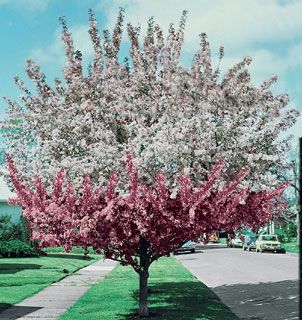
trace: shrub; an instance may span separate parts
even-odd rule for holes
[[[286,242],[286,238],[284,234],[282,233],[278,234],[277,233],[278,241],[282,242]]]
[[[20,220],[19,225],[18,223],[20,230],[21,234],[20,236],[22,237],[19,239],[25,242],[30,243],[31,233],[28,223],[28,221],[23,217],[21,217]]]
[[[276,229],[276,233],[281,242],[289,242],[294,238],[297,236],[297,225],[295,222],[291,221],[285,221],[281,226],[280,228]]]
[[[8,224],[10,222],[11,216],[12,215],[1,215],[0,218],[0,227],[3,227],[3,225]]]
[[[9,215],[5,215],[0,217],[0,241],[21,240],[21,241],[29,243],[30,241],[30,232],[27,221],[22,217],[21,217],[19,222],[15,224],[11,222],[11,216]]]
[[[4,241],[0,242],[0,256],[8,258],[17,257],[29,257],[38,256],[38,252],[34,249],[31,246],[31,245],[25,242],[18,240],[12,240],[8,241]]]
[[[295,222],[291,221],[290,220],[287,224],[286,228],[285,233],[288,239],[288,241],[291,241],[291,238],[293,238],[297,236],[297,224]]]

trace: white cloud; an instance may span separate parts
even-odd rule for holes
[[[302,40],[301,42],[296,44],[289,49],[289,55],[288,53],[289,61],[289,67],[291,68],[302,67]]]
[[[114,0],[109,2],[100,1],[97,9],[106,15],[107,28],[112,29],[115,23],[119,7],[124,7],[126,11],[125,16],[125,23],[130,22],[135,25],[141,25],[143,34],[148,17],[154,16],[156,22],[166,31],[170,22],[178,23],[181,14],[184,9],[188,10],[188,18],[185,32],[184,55],[193,57],[193,53],[198,50],[199,40],[198,35],[202,32],[207,32],[213,53],[217,56],[217,51],[222,44],[225,48],[225,58],[222,65],[222,72],[248,55],[254,59],[250,68],[254,82],[258,84],[274,74],[279,75],[279,88],[286,87],[282,83],[284,74],[289,70],[302,65],[302,37],[301,33],[302,25],[301,13],[302,9],[302,1],[296,0],[281,1],[273,0],[218,0],[214,1],[208,0],[164,0]],[[283,47],[285,53],[275,52],[273,46]]]
[[[280,76],[285,72],[288,66],[287,56],[279,57],[269,50],[263,49],[258,50],[254,49],[249,52],[249,54],[252,58],[252,63],[248,68],[251,74],[253,83],[257,85],[261,84],[265,80],[269,78],[274,75],[278,75],[280,83]],[[221,63],[221,73],[224,74],[232,67],[237,63],[241,61],[245,55],[239,51],[238,53],[230,56],[226,54],[224,58]],[[218,58],[213,58],[213,65],[216,66],[218,62]]]
[[[155,0],[151,1],[145,0],[114,0],[110,2],[100,1],[95,10],[101,10],[106,19],[106,27],[112,30],[115,23],[119,7],[125,7],[125,24],[129,21],[134,24],[141,24],[143,33],[148,17],[153,16],[163,29],[167,30],[170,22],[177,24],[183,8],[189,11],[185,35],[185,41],[183,53],[184,60],[189,62],[198,48],[199,41],[198,34],[203,31],[208,33],[214,59],[214,66],[217,59],[217,52],[220,45],[224,45],[226,54],[221,66],[223,73],[244,57],[248,55],[254,59],[250,67],[253,82],[259,84],[274,74],[280,78],[275,88],[278,92],[286,91],[289,85],[285,76],[289,71],[302,66],[302,38],[301,34],[302,22],[299,12],[302,12],[302,1],[286,1],[283,5],[280,1],[270,0],[263,1],[259,0],[218,0],[214,1],[206,0],[189,0],[185,2],[181,0]],[[65,61],[64,50],[59,29],[53,35],[53,40],[48,47],[34,49],[31,56],[39,63],[56,64],[63,66]],[[91,59],[93,51],[88,32],[88,25],[81,24],[70,27],[73,34],[75,48],[80,50],[83,54],[84,63]],[[272,50],[274,46],[282,49],[282,53]],[[128,38],[124,32],[124,41]],[[104,27],[101,22],[100,30]]]
[[[60,66],[64,64],[65,60],[64,51],[64,46],[62,41],[61,38],[60,30],[59,29],[54,32],[52,41],[50,41],[50,43],[47,47],[39,48],[33,48],[31,52],[30,57],[32,59],[37,63],[42,65],[45,64],[50,64],[54,63]]]
[[[149,16],[154,16],[156,20],[165,30],[171,22],[177,23],[183,9],[185,9],[189,11],[186,29],[186,39],[188,44],[193,47],[197,47],[198,41],[198,33],[205,32],[208,34],[211,41],[216,46],[225,45],[228,50],[236,49],[261,43],[285,41],[296,38],[301,36],[302,22],[301,16],[302,8],[302,1],[288,1],[282,4],[278,1],[272,0],[231,0],[218,0],[214,1],[206,0],[189,0],[185,1],[181,0],[155,0],[151,1],[147,0],[115,0],[108,2],[104,1],[100,1],[98,9],[106,14],[108,26],[112,27],[116,19],[117,11],[120,6],[126,8],[126,20],[135,24],[139,23],[144,27]]]
[[[72,27],[71,26],[71,30],[73,37],[75,48],[80,50],[83,54],[83,58],[91,56],[93,53],[93,48],[88,32],[88,24],[86,25],[79,25]]]
[[[277,75],[279,79],[278,82],[285,81],[284,77],[285,73],[291,70],[302,66],[302,55],[294,54],[302,49],[302,42],[298,44],[288,48],[288,50],[285,54],[281,55],[277,54],[272,50],[264,49],[260,49],[250,53],[253,59],[253,62],[250,67],[251,72],[255,81],[255,83],[259,83],[273,75]]]
[[[53,2],[53,0],[0,0],[0,5],[8,5],[12,7],[12,8],[29,11],[45,11],[48,7],[51,2]]]
[[[54,64],[60,67],[63,67],[65,63],[65,51],[64,44],[61,38],[61,29],[57,29],[54,34],[53,39],[47,47],[43,48],[34,48],[31,52],[30,57],[36,62],[41,65],[46,64]],[[93,48],[89,37],[88,30],[88,25],[78,25],[70,27],[74,43],[75,50],[80,50],[83,55],[83,60],[84,64],[91,59],[93,52]]]
[[[293,143],[295,146],[298,142],[299,137],[302,137],[302,116],[301,114],[297,120],[297,121],[293,127],[292,127],[287,131],[286,132],[287,135],[292,134],[294,137]]]

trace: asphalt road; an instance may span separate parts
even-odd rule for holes
[[[213,290],[218,296],[222,302],[228,306],[240,319],[267,320],[288,320],[299,319],[298,314],[299,303],[298,282],[298,255],[250,252],[232,248],[209,248],[197,251],[195,254],[179,254],[177,257],[185,267],[191,271],[197,278]]]

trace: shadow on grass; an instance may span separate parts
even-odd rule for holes
[[[30,264],[12,263],[10,264],[0,263],[0,274],[11,274],[19,272],[24,270],[39,269],[41,268],[41,265],[35,264]]]
[[[299,309],[299,292],[298,288],[299,284],[299,280],[287,280],[278,282],[251,284],[245,284],[225,285],[213,288],[213,290],[220,298],[227,305],[242,319],[267,319],[282,320],[286,319],[290,320],[299,319],[298,311]]]
[[[232,313],[229,308],[222,304],[218,297],[209,289],[203,284],[197,281],[191,282],[173,282],[150,284],[149,289],[149,299],[148,297],[150,316],[146,319],[163,320],[174,320],[213,319],[238,320],[239,318]],[[137,314],[137,310],[133,310],[130,314],[119,315],[121,320],[129,320],[140,319]],[[137,301],[138,298],[138,292],[136,291],[132,294]]]
[[[7,308],[14,306],[12,304],[2,303],[0,303],[0,320],[2,317],[1,316],[1,312],[5,310],[5,309],[9,309]]]
[[[47,253],[47,255],[46,257],[56,258],[69,259],[85,260],[89,260],[93,259],[92,257],[88,256],[84,256],[83,254],[79,254],[63,253]]]
[[[40,307],[26,306],[15,306],[11,304],[1,303],[0,304],[0,319],[6,319],[15,320],[23,317],[31,313],[40,309],[42,309]]]

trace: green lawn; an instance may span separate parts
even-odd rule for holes
[[[49,253],[64,253],[65,251],[63,247],[50,247],[48,248],[42,248],[42,251]],[[83,248],[79,247],[72,247],[72,251],[71,249],[70,253],[77,254],[84,254],[85,252],[85,250]],[[89,254],[94,254],[94,251],[92,247],[88,247]]]
[[[296,238],[292,238],[290,242],[288,242],[282,243],[283,246],[286,250],[286,252],[293,253],[299,253],[299,247],[297,243],[297,239]]]
[[[167,320],[197,320],[216,319],[233,320],[238,319],[230,310],[229,308],[222,304],[216,295],[208,288],[204,284],[200,282],[188,271],[173,257],[169,258],[162,258],[151,266],[149,284],[150,292],[149,296],[150,310],[153,315],[150,319]],[[83,320],[104,319],[109,320],[118,319],[122,320],[139,319],[135,315],[137,303],[138,275],[129,267],[118,266],[102,281],[94,286],[72,307],[63,315],[58,319],[63,320]]]
[[[227,243],[226,240],[228,239],[224,238],[219,238],[219,240],[220,242],[218,243],[222,244],[226,244]]]
[[[0,310],[31,296],[45,287],[49,286],[51,283],[56,282],[67,275],[74,272],[79,269],[96,261],[97,256],[94,256],[90,259],[84,260],[81,256],[72,254],[50,254],[50,256],[30,258],[0,258]]]

